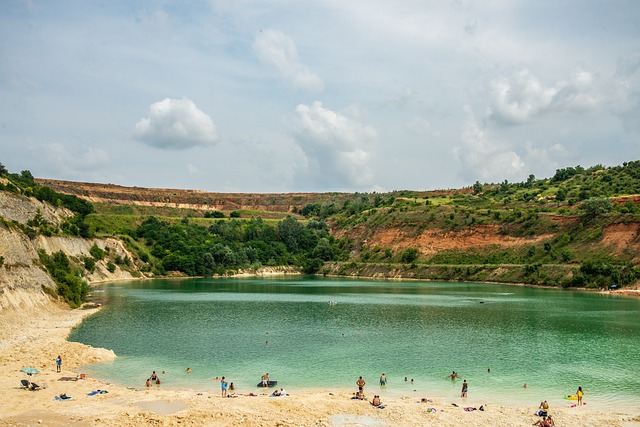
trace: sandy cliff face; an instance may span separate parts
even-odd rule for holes
[[[3,191],[0,191],[0,216],[10,221],[15,221],[22,224],[26,224],[30,220],[34,218],[39,210],[44,219],[53,225],[58,226],[66,219],[73,217],[73,212],[65,208],[56,208],[49,204],[41,202],[35,199]]]
[[[49,304],[51,299],[45,290],[55,291],[56,285],[40,263],[37,251],[41,248],[50,254],[61,250],[70,258],[79,260],[90,255],[90,249],[94,244],[112,254],[132,258],[120,241],[115,239],[87,239],[55,236],[49,237],[40,235],[30,238],[19,228],[9,224],[14,221],[24,225],[35,216],[38,209],[48,222],[58,225],[72,213],[65,209],[57,209],[31,198],[0,191],[0,215],[7,224],[0,225],[0,255],[4,260],[0,270],[0,310],[22,307],[32,307]],[[90,283],[109,280],[128,279],[134,278],[130,273],[117,267],[113,274],[107,270],[107,260],[97,261],[94,273],[84,278]]]
[[[0,254],[4,259],[3,265],[0,269],[0,310],[12,307],[41,305],[48,303],[49,299],[42,287],[54,289],[55,284],[39,263],[36,249],[31,240],[18,229],[0,227]]]

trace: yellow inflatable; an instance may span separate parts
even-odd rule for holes
[[[569,395],[565,397],[565,399],[572,400],[578,400],[578,399],[577,395]]]

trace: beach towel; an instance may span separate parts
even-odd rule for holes
[[[477,408],[469,407],[465,407],[464,410],[467,411],[475,411],[476,409]]]
[[[97,394],[104,394],[109,393],[105,390],[96,390],[86,394],[89,396],[93,396]]]
[[[63,395],[57,396],[55,396],[54,400],[68,400],[72,398],[72,396],[68,396],[64,394]]]
[[[77,381],[77,377],[62,377],[58,379],[60,380],[58,381]]]
[[[428,413],[433,413],[437,412],[436,408],[430,407],[432,408],[427,408],[426,411]]]

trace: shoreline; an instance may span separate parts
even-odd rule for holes
[[[53,301],[42,305],[0,311],[0,384],[4,397],[0,403],[0,426],[42,425],[109,426],[165,425],[258,426],[269,425],[292,426],[343,426],[372,425],[376,426],[415,425],[451,426],[470,425],[490,427],[495,425],[514,426],[530,425],[539,418],[533,415],[538,402],[525,406],[502,406],[490,404],[482,411],[465,411],[462,405],[479,408],[484,403],[479,396],[471,396],[457,407],[445,401],[420,402],[416,396],[400,393],[393,395],[378,391],[378,384],[364,388],[368,398],[380,392],[385,409],[374,408],[369,402],[351,399],[353,390],[325,388],[297,391],[287,397],[248,396],[242,395],[235,399],[221,398],[219,385],[212,381],[207,391],[154,387],[147,389],[133,389],[90,378],[76,381],[58,381],[62,377],[75,377],[80,374],[80,366],[101,361],[111,360],[117,356],[111,351],[67,341],[72,328],[100,309],[72,310]],[[640,426],[640,409],[626,408],[601,412],[587,406],[576,408],[558,406],[551,409],[558,426]],[[48,387],[38,391],[28,391],[20,388],[20,379],[26,379]],[[30,378],[19,370],[28,365],[41,371]],[[63,357],[62,372],[57,374],[54,359],[59,354]],[[53,398],[63,393],[74,397],[67,401],[57,401]],[[106,394],[86,395],[95,390],[108,390]],[[435,408],[436,412],[427,412],[427,408]]]

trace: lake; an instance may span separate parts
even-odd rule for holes
[[[120,282],[103,286],[105,307],[73,330],[69,340],[113,350],[118,356],[116,361],[85,366],[84,373],[128,387],[142,388],[153,369],[159,373],[163,387],[176,387],[219,392],[219,383],[213,381],[214,376],[225,376],[242,393],[259,391],[255,386],[266,372],[289,392],[302,389],[356,389],[355,382],[360,374],[367,381],[366,392],[458,400],[462,379],[452,381],[446,377],[454,370],[469,383],[469,400],[507,404],[538,404],[543,398],[554,404],[571,404],[562,397],[574,393],[579,385],[585,390],[585,402],[594,406],[640,405],[640,299],[586,292],[489,284],[345,279],[299,276],[269,278],[187,279]],[[382,390],[377,380],[383,372],[390,379]]]

